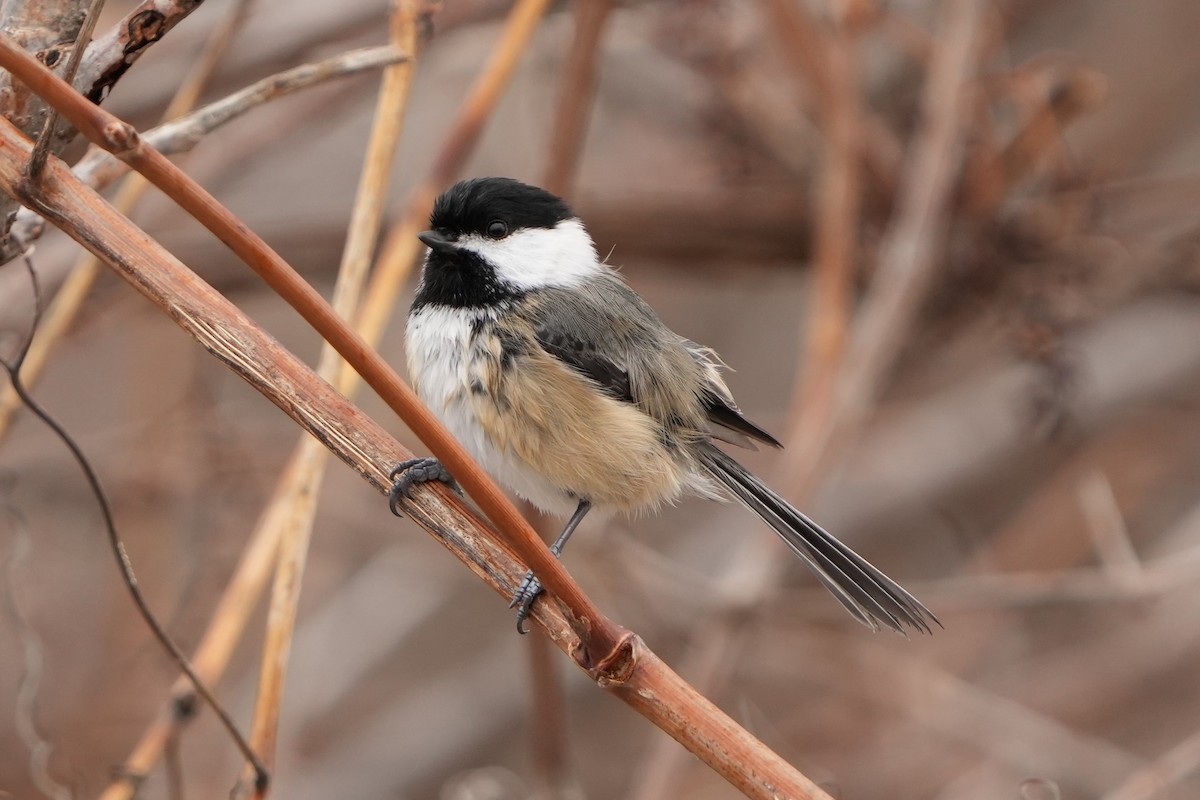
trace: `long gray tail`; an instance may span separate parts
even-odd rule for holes
[[[930,622],[940,625],[936,617],[917,599],[790,504],[724,452],[706,442],[700,456],[703,465],[709,474],[772,527],[792,550],[809,566],[823,584],[853,616],[874,630],[878,630],[881,624],[903,633],[905,625],[926,633],[930,632]]]

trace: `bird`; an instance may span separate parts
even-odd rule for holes
[[[722,362],[713,350],[675,333],[599,254],[582,221],[563,199],[544,189],[505,177],[478,177],[457,182],[435,200],[428,230],[417,235],[428,250],[407,320],[405,344],[408,372],[417,394],[493,478],[549,515],[570,518],[552,548],[556,557],[590,509],[629,515],[655,511],[686,496],[739,501],[771,527],[852,616],[872,629],[930,631],[937,618],[926,606],[774,491],[718,445],[782,447],[779,441],[741,412],[721,374]],[[392,511],[422,481],[454,479],[434,458],[414,458],[393,470]],[[542,587],[530,572],[513,597],[520,632]]]

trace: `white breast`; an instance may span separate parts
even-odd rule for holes
[[[480,324],[493,320],[493,312],[483,309],[464,309],[429,305],[416,310],[409,316],[406,334],[406,345],[409,373],[422,400],[494,479],[550,514],[565,515],[574,510],[576,501],[549,480],[535,472],[509,449],[498,447],[481,424],[475,412],[470,392],[473,350],[472,341]]]

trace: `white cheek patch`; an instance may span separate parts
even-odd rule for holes
[[[464,236],[459,240],[460,247],[478,254],[492,264],[499,279],[518,288],[527,290],[551,287],[568,288],[580,285],[601,271],[593,242],[579,221],[572,219],[561,222],[553,229],[533,228],[519,230],[500,240],[494,240],[475,234]]]

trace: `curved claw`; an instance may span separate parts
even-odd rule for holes
[[[524,626],[525,621],[529,618],[534,601],[543,590],[540,583],[530,570],[525,576],[515,593],[508,608],[517,608],[517,632],[523,635],[529,632]]]
[[[417,485],[435,480],[445,483],[461,493],[455,480],[446,469],[435,457],[419,457],[400,462],[388,475],[393,482],[389,495],[389,507],[395,516],[402,516],[400,508],[404,501],[412,499],[412,489]]]

